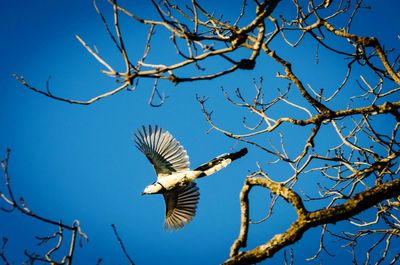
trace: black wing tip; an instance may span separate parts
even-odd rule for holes
[[[142,125],[133,132],[134,137],[135,136],[134,140],[138,145],[138,141],[143,141],[144,138],[151,134],[152,131],[154,131],[154,133],[158,131],[165,131],[165,130],[157,125],[153,125],[149,124],[150,125]]]
[[[164,130],[163,128],[156,124],[152,125],[153,124],[149,124],[147,125],[142,125],[138,128],[137,129],[138,132],[145,132],[152,131],[154,128],[154,131],[160,130]]]

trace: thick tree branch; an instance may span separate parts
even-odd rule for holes
[[[400,180],[395,180],[379,185],[356,195],[343,204],[329,208],[307,213],[303,213],[299,217],[284,233],[276,235],[268,242],[253,249],[233,256],[223,264],[251,264],[256,263],[271,257],[277,252],[283,248],[299,240],[306,231],[313,227],[325,224],[334,223],[347,219],[360,213],[370,208],[380,202],[387,199],[396,197],[400,195]],[[258,185],[269,186],[268,180],[264,178],[258,178],[254,177],[250,180],[246,179],[246,186]]]

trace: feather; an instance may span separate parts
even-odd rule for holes
[[[194,216],[195,216],[196,210],[200,195],[199,190],[195,182],[191,182],[187,187],[181,187],[163,194],[166,206],[166,210],[165,225],[166,229],[174,229],[183,228],[184,224],[189,223]]]
[[[173,173],[188,170],[190,165],[186,150],[183,147],[169,132],[157,126],[153,128],[149,125],[147,129],[144,125],[142,129],[135,133],[135,139],[136,147],[146,156],[153,166],[158,177],[169,175]]]

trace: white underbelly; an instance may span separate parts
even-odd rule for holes
[[[194,180],[195,180],[197,175],[195,171],[185,171],[183,172],[178,172],[167,176],[159,177],[157,181],[159,183],[167,190],[170,190],[178,186],[185,186],[187,185]]]

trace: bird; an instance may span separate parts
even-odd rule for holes
[[[136,146],[147,158],[153,166],[156,173],[156,181],[150,185],[146,186],[142,194],[162,194],[164,198],[166,208],[164,226],[168,230],[177,230],[182,228],[192,220],[195,215],[200,195],[199,189],[196,184],[195,180],[212,174],[226,167],[233,161],[242,157],[247,154],[248,150],[244,148],[236,152],[222,154],[192,170],[189,169],[190,164],[187,152],[181,144],[166,130],[156,125],[154,126],[148,125],[148,127],[143,126],[134,133],[134,141]]]

